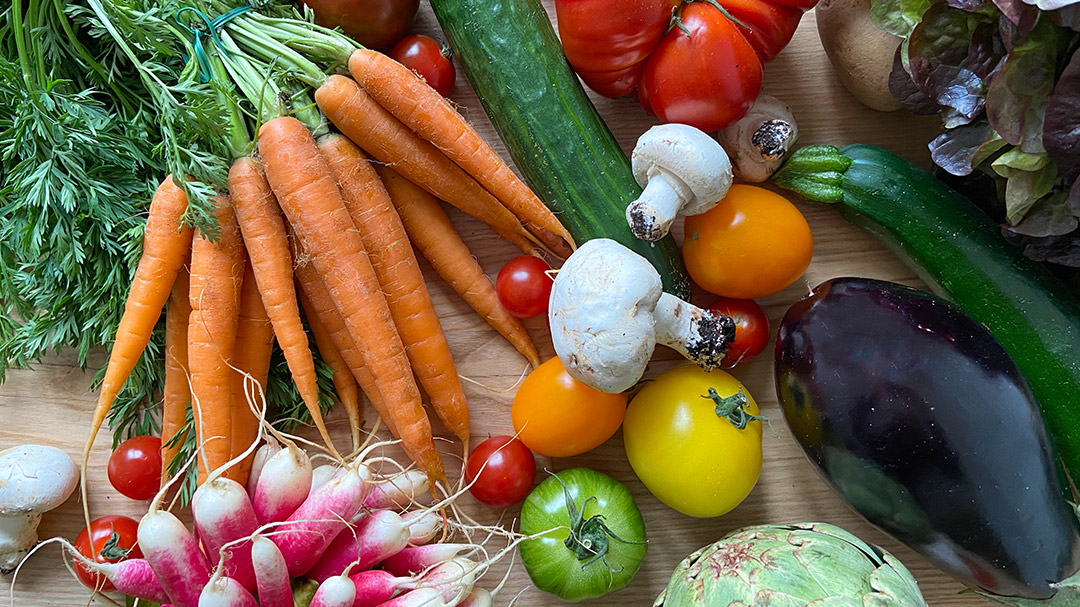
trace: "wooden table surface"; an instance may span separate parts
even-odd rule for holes
[[[679,515],[652,497],[627,466],[620,433],[591,453],[554,461],[538,457],[538,467],[557,470],[586,465],[611,474],[631,488],[643,513],[651,541],[645,563],[630,586],[593,604],[647,606],[664,587],[674,566],[687,554],[739,527],[755,524],[821,520],[838,525],[896,554],[913,571],[930,606],[978,605],[980,598],[958,594],[963,587],[853,513],[820,479],[790,436],[775,400],[771,346],[758,359],[735,370],[773,422],[779,436],[764,436],[765,466],[758,485],[744,503],[726,516],[704,520]],[[936,117],[917,117],[901,112],[882,114],[863,107],[842,88],[821,48],[812,12],[805,17],[790,46],[766,67],[765,90],[791,104],[800,128],[800,144],[869,142],[884,146],[925,167],[929,164],[926,144],[940,128]],[[78,368],[70,352],[41,361],[33,370],[13,370],[0,388],[0,449],[26,443],[54,444],[78,460],[96,397],[88,388],[92,371]],[[473,444],[491,435],[512,433],[509,410],[514,387],[527,363],[424,265],[425,274],[461,375],[495,389],[464,383],[472,413]],[[783,292],[761,300],[773,322],[811,287],[826,279],[843,275],[874,277],[920,286],[914,275],[865,233],[841,220],[830,208],[799,203],[815,234],[814,260],[803,277]],[[58,547],[47,547],[30,560],[19,576],[13,595],[15,606],[87,605],[91,594],[71,578],[61,561]],[[102,433],[89,463],[90,509],[94,516],[115,513],[139,517],[147,505],[116,494],[105,478],[109,439]],[[597,106],[628,154],[638,135],[654,123],[633,99],[596,100]],[[517,252],[473,219],[454,214],[455,222],[490,276]],[[62,536],[72,540],[81,528],[81,507],[76,495],[60,508],[46,515],[40,529],[42,537]],[[519,562],[495,604],[505,606],[518,591],[526,589],[515,603],[521,607],[558,604],[558,600],[533,588]],[[452,98],[500,153],[505,151],[460,71]],[[544,359],[553,353],[542,318],[527,323]],[[438,34],[438,27],[425,1],[415,27],[418,31]],[[498,516],[465,496],[459,501],[480,518],[494,523]],[[676,363],[672,351],[660,351],[649,373],[655,373]],[[331,414],[332,426],[344,445],[347,432],[339,410]],[[490,589],[496,585],[504,568],[497,567],[480,583]],[[442,443],[441,450],[460,454],[460,443]],[[91,357],[90,367],[101,365],[105,357],[100,351]],[[511,522],[518,512],[511,508],[502,519]],[[698,304],[709,301],[698,292]]]

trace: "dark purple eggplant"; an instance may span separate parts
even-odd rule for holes
[[[1066,497],[1065,485],[1037,406],[1023,376],[998,341],[984,328],[947,300],[894,283],[858,278],[839,278],[825,282],[788,310],[779,328],[775,351],[777,394],[789,426],[809,459],[852,507],[869,520],[972,588],[1003,596],[1043,599],[1055,595],[1051,583],[1063,580],[1080,569],[1080,526]]]

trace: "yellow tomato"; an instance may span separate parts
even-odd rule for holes
[[[707,291],[720,296],[741,299],[754,299],[779,292],[796,280],[809,265],[813,251],[813,240],[809,226],[799,210],[784,197],[760,187],[745,185],[733,185],[724,199],[707,213],[686,217],[682,255],[688,272],[693,281]]]
[[[706,372],[694,365],[686,365],[669,370],[647,384],[630,402],[623,425],[624,445],[630,464],[641,481],[659,500],[677,511],[696,517],[713,517],[725,514],[742,502],[756,484],[762,465],[762,422],[749,418],[760,416],[757,406],[747,390],[736,378],[721,370]],[[719,417],[717,412],[719,402],[733,407],[731,416]],[[710,388],[715,390],[716,399],[709,398]],[[739,416],[745,425],[740,429]]]
[[[512,411],[512,423],[519,439],[533,451],[551,457],[568,457],[580,454],[599,446],[618,430],[626,411],[628,396],[622,393],[611,394],[598,391],[578,381],[568,374],[559,357],[553,357],[531,372],[521,385],[513,400]]]

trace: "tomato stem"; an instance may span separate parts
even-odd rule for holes
[[[768,418],[751,414],[746,410],[749,400],[742,387],[738,392],[727,397],[720,396],[715,388],[709,386],[707,394],[700,397],[711,400],[715,403],[715,411],[717,416],[723,419],[727,419],[735,428],[740,430],[745,429],[750,421],[763,421],[768,424],[773,435],[777,436],[776,432]]]
[[[749,32],[753,29],[736,18],[716,0],[685,0],[680,6],[673,8],[671,21],[668,27],[669,32],[672,26],[678,26],[687,36],[691,35],[689,30],[684,26],[680,17],[682,6],[694,2],[702,1],[711,5],[721,12],[724,16],[739,27]]]
[[[120,535],[114,531],[111,535],[109,539],[103,546],[100,552],[101,556],[108,560],[114,561],[122,559],[128,556],[132,549],[126,549],[119,547]]]
[[[598,499],[593,495],[584,501],[579,511],[568,488],[558,475],[548,471],[562,486],[570,524],[570,534],[563,543],[582,563],[583,568],[598,560],[602,560],[611,572],[619,571],[606,562],[606,556],[609,551],[610,539],[626,544],[635,544],[640,545],[648,542],[635,542],[622,539],[607,526],[603,515],[597,514],[587,519],[583,516],[585,508],[590,501]]]

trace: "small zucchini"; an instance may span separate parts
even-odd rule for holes
[[[831,146],[812,146],[799,149],[773,178],[776,184],[812,201],[834,203],[842,217],[872,233],[914,270],[933,291],[949,299],[988,328],[1003,345],[1026,378],[1039,405],[1059,456],[1073,480],[1080,480],[1080,302],[1044,268],[1001,239],[1000,227],[966,198],[911,163],[879,147],[857,143],[841,149]]]

